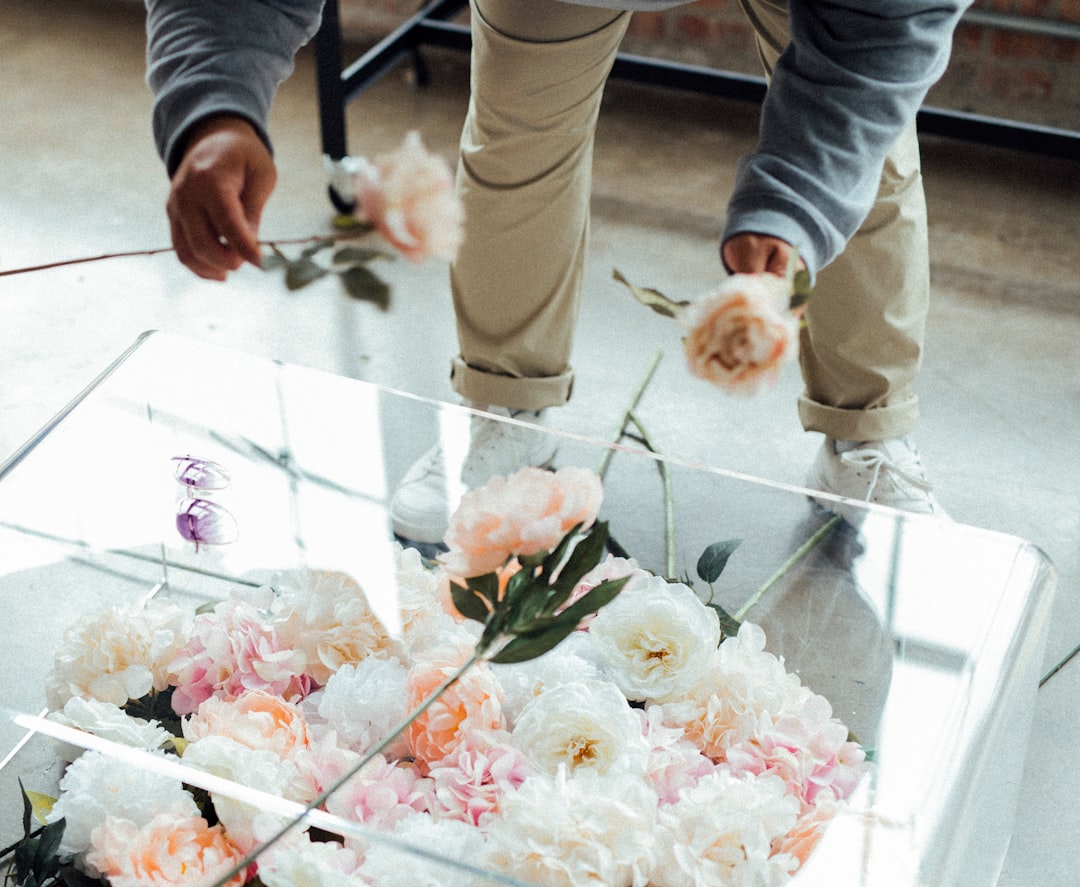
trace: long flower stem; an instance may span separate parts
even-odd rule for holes
[[[661,459],[656,461],[664,489],[665,547],[665,577],[669,579],[675,579],[676,545],[674,526],[674,496],[670,469],[667,463]],[[637,429],[644,444],[650,452],[658,453],[647,432],[634,411],[630,409],[627,413],[628,418]]]
[[[95,262],[116,258],[151,256],[174,251],[172,246],[150,249],[109,253],[7,270],[0,270],[0,277],[29,273],[61,267]],[[308,244],[326,240],[333,241],[351,239],[366,233],[368,229],[362,227],[358,229],[343,231],[322,235],[311,235],[306,237],[290,239],[260,241],[260,245],[268,246]]]
[[[245,872],[258,856],[279,841],[310,812],[322,806],[328,799],[371,761],[400,737],[416,719],[426,711],[432,704],[482,658],[483,653],[480,649],[474,651],[468,660],[442,682],[415,710],[347,772],[306,805],[303,812],[292,819],[266,841],[252,850],[229,871],[214,883],[212,887],[224,887],[237,875]]]
[[[631,421],[631,416],[633,412],[651,381],[654,374],[663,355],[663,350],[659,349],[655,354],[647,369],[643,378],[630,403],[625,410],[619,426],[612,437],[613,443],[617,444],[622,440]],[[599,477],[603,480],[615,451],[609,448],[604,454],[597,470]]]
[[[746,615],[762,598],[768,590],[787,574],[790,569],[835,529],[842,519],[839,515],[834,515],[791,555],[743,605],[732,617],[737,621],[742,621]]]

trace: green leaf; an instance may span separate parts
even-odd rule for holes
[[[545,611],[551,594],[551,588],[544,583],[542,574],[536,575],[533,568],[524,567],[509,580],[503,601],[503,605],[506,616],[506,631],[511,634],[527,631],[534,625],[539,614]]]
[[[334,264],[366,264],[377,259],[389,259],[394,257],[387,251],[375,248],[350,245],[339,249],[331,256]]]
[[[41,873],[53,873],[59,869],[59,862],[58,855],[60,845],[66,825],[65,819],[60,819],[43,827],[38,840],[37,851],[35,855],[35,869]]]
[[[317,254],[333,246],[336,242],[331,238],[325,238],[317,241],[302,250],[300,254],[301,260],[311,258]]]
[[[387,310],[390,302],[390,287],[380,278],[366,267],[362,265],[354,265],[338,273],[349,296],[356,299],[373,303],[381,310]]]
[[[618,579],[608,580],[596,586],[560,613],[561,618],[572,618],[576,627],[584,617],[596,612],[616,598],[627,582],[629,577],[623,577]]]
[[[463,586],[455,582],[451,582],[450,587],[452,599],[455,607],[461,615],[468,619],[482,623],[486,622],[491,611],[480,594],[472,588]]]
[[[804,307],[813,295],[813,288],[811,282],[811,277],[809,271],[805,269],[801,269],[795,273],[793,280],[793,293],[789,305],[790,311],[796,311]]]
[[[659,291],[654,289],[640,287],[630,282],[617,270],[613,268],[613,279],[627,287],[635,298],[642,304],[660,314],[675,319],[690,302],[686,300],[682,301],[675,301]]]
[[[741,538],[710,544],[700,556],[696,567],[698,576],[707,583],[712,583],[717,580],[725,568],[730,557],[742,542]]]
[[[56,802],[56,798],[34,791],[24,790],[24,796],[31,804],[34,819],[39,823],[43,825],[47,823],[48,814],[52,811],[53,806]]]
[[[522,662],[537,658],[555,647],[576,628],[577,622],[571,619],[562,619],[543,631],[515,637],[489,661],[496,663],[505,664]]]
[[[291,291],[295,291],[305,287],[329,273],[327,270],[309,258],[304,257],[295,261],[289,262],[286,267],[285,278],[286,287]]]
[[[737,636],[741,623],[728,613],[723,607],[718,604],[710,602],[706,605],[714,610],[718,617],[723,637],[732,637]]]
[[[268,272],[274,271],[287,265],[289,260],[278,250],[262,254],[260,266],[263,271]]]
[[[466,580],[468,588],[487,601],[490,609],[496,609],[499,603],[500,593],[498,576],[493,572],[475,577],[471,577]]]
[[[600,562],[606,552],[607,535],[607,522],[599,522],[578,540],[569,557],[561,566],[555,562],[551,567],[551,573],[558,569],[558,577],[552,584],[542,612],[548,616],[555,614],[566,602],[581,579]],[[577,532],[576,528],[571,533]]]
[[[80,872],[69,865],[62,868],[59,875],[61,881],[65,887],[101,887],[103,882]],[[248,881],[248,887],[256,883],[257,881]]]
[[[20,778],[18,782],[22,794],[23,804],[23,809],[22,822],[24,837],[28,837],[30,833],[30,827],[33,805],[24,787]]]

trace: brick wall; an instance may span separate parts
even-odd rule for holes
[[[927,104],[1080,131],[1080,0],[977,0],[957,31],[949,70],[930,95]],[[751,74],[761,73],[750,31],[736,0],[699,0],[656,13],[635,13],[623,50]],[[363,43],[382,36],[418,9],[420,0],[341,0],[343,28],[347,37]]]

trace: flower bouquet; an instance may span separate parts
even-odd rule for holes
[[[308,569],[290,572],[197,609],[157,598],[139,607],[115,607],[71,627],[56,654],[46,689],[48,718],[24,720],[63,741],[56,749],[69,762],[54,796],[24,785],[24,837],[2,856],[13,884],[445,885],[489,883],[563,885],[780,885],[790,880],[869,770],[864,753],[829,707],[765,650],[764,633],[748,621],[734,628],[686,582],[668,581],[609,551],[608,527],[597,519],[602,497],[600,477],[579,467],[554,472],[526,469],[465,494],[446,535],[448,552],[432,563],[410,549],[396,549],[396,579],[402,631],[393,637],[375,615],[361,586],[346,574]],[[703,557],[710,583],[723,566]]]

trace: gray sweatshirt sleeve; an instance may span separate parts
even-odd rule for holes
[[[192,125],[211,114],[227,113],[248,119],[268,146],[267,119],[276,88],[293,70],[295,53],[314,36],[320,23],[323,0],[147,0],[147,81],[154,95],[153,126],[154,140],[171,176],[179,163],[185,137]]]
[[[885,155],[915,116],[929,88],[945,72],[955,26],[970,0],[790,0],[791,42],[778,60],[762,111],[760,139],[756,151],[741,161],[728,209],[724,240],[738,233],[754,232],[777,236],[795,245],[813,272],[837,257],[869,212],[875,198]]]

